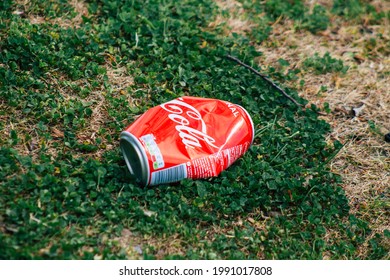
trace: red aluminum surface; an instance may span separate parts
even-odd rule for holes
[[[247,151],[253,141],[254,133],[253,123],[248,113],[240,106],[222,100],[192,97],[181,97],[150,109],[124,130],[137,138],[142,145],[147,155],[149,167],[149,175],[146,185],[154,185],[176,181],[186,178],[191,178],[195,179],[216,176],[223,170],[230,166],[234,161]]]

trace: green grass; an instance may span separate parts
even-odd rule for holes
[[[18,6],[10,0],[0,3],[0,118],[1,122],[0,153],[0,259],[121,259],[133,257],[118,241],[124,229],[129,230],[142,249],[141,258],[194,259],[321,259],[326,254],[335,259],[357,257],[357,247],[365,241],[370,231],[366,223],[349,214],[348,202],[340,185],[342,179],[329,171],[328,164],[342,146],[340,142],[326,143],[325,136],[330,130],[329,124],[319,119],[315,105],[305,110],[298,108],[250,72],[223,58],[228,53],[251,63],[258,55],[247,36],[224,37],[216,30],[207,29],[216,12],[216,6],[209,0],[162,1],[88,0],[89,15],[84,17],[81,27],[63,27],[49,20],[58,17],[71,18],[76,14],[66,1],[33,2],[26,14],[32,16],[45,16],[49,21],[41,24],[32,24],[28,17],[12,14]],[[248,110],[255,123],[257,134],[254,144],[245,156],[218,177],[194,181],[186,180],[175,184],[143,188],[131,180],[119,150],[118,135],[136,116],[151,107],[185,94],[222,99],[240,104]],[[120,93],[107,72],[108,56],[113,69],[125,66],[127,76],[134,78],[134,83]],[[90,125],[94,120],[93,110],[99,102],[96,92],[101,93],[105,117],[100,122],[94,139],[86,142],[81,136],[91,129]],[[380,235],[371,241],[370,258],[383,258],[386,252],[379,241],[387,236]],[[173,254],[164,243],[171,235],[181,245]],[[261,8],[271,9],[270,17],[279,12],[271,4]],[[301,103],[306,103],[291,89],[286,90]],[[63,136],[53,133],[53,127],[63,132]],[[335,236],[326,233],[337,231]]]

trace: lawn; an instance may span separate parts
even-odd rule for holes
[[[5,0],[0,3],[0,259],[389,259],[390,241],[389,144],[383,141],[384,129],[390,129],[385,111],[380,116],[362,112],[365,120],[345,113],[340,119],[336,100],[345,100],[348,93],[336,89],[357,89],[357,82],[348,79],[356,69],[354,63],[389,62],[388,6],[380,1],[317,1],[319,5],[311,6],[305,1],[271,1],[151,0],[55,0],[41,1]],[[131,178],[119,149],[119,133],[149,108],[184,95],[223,99],[244,106],[253,118],[256,134],[254,143],[247,153],[218,177],[143,188]],[[317,39],[332,35],[337,24],[357,26],[376,36],[360,42],[366,52],[347,52],[353,63],[343,56],[335,57],[329,44],[322,49],[305,50],[298,43],[306,38]],[[352,170],[349,166],[362,167],[360,160],[346,152],[346,148],[358,146],[364,131],[371,140],[364,145],[364,152],[378,154],[373,164],[372,175],[368,180],[360,169]],[[226,55],[232,55],[268,76],[305,107],[298,107],[269,84],[243,67],[227,59]],[[366,124],[360,134],[341,134],[336,124],[352,120]],[[384,65],[369,85],[382,90],[390,71]],[[357,203],[351,191],[360,181],[356,174],[369,183]],[[380,91],[383,99],[373,94],[388,109],[388,93]],[[374,111],[373,102],[366,102],[370,112]],[[384,5],[385,9],[376,9],[376,2]],[[356,127],[346,124],[350,132]],[[308,54],[301,58],[296,52]]]

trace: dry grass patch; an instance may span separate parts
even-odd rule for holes
[[[304,59],[317,52],[323,55],[328,50],[333,57],[341,58],[350,68],[345,75],[332,73],[322,75],[318,75],[308,72],[302,72],[299,77],[306,82],[301,89],[296,82],[288,82],[289,86],[298,88],[300,95],[321,108],[325,102],[329,103],[332,113],[325,117],[333,129],[330,138],[339,140],[346,145],[331,164],[332,171],[343,176],[343,187],[350,201],[351,211],[370,223],[373,232],[371,237],[376,233],[381,233],[385,229],[390,230],[389,209],[390,194],[388,190],[390,183],[390,145],[385,143],[382,136],[373,132],[370,128],[369,120],[377,126],[377,133],[384,134],[390,131],[390,117],[388,113],[390,109],[390,92],[388,91],[390,66],[387,54],[382,54],[376,49],[372,49],[367,54],[366,43],[374,35],[359,36],[358,26],[343,26],[336,35],[326,32],[321,35],[314,35],[303,31],[297,32],[291,31],[292,24],[286,24],[278,26],[269,40],[258,48],[264,54],[259,60],[260,65],[271,66],[276,65],[279,57],[289,61],[292,67],[301,68]],[[359,257],[364,258],[369,244],[365,243],[359,250]],[[376,204],[380,197],[387,200],[387,204]],[[379,26],[371,29],[382,32],[385,27]],[[382,44],[388,44],[388,36]],[[274,42],[277,48],[271,47]],[[326,92],[320,89],[325,86]]]
[[[92,115],[87,127],[78,135],[78,138],[87,142],[94,142],[97,136],[99,129],[104,126],[106,121],[112,119],[107,111],[109,106],[105,97],[106,91],[102,86],[101,90],[95,90],[84,100],[87,102],[92,102],[93,104],[91,107],[92,111]],[[110,84],[114,96],[125,95],[129,104],[136,106],[138,101],[128,94],[128,88],[134,84],[133,77],[129,76],[126,66],[119,66],[115,67],[111,64],[107,63],[105,66],[106,70],[106,74]],[[99,147],[101,148],[94,155],[95,157],[100,158],[103,152],[114,148],[113,144],[108,144],[104,137],[103,140]],[[111,134],[115,134],[114,130]]]
[[[88,16],[88,10],[87,5],[84,1],[80,0],[68,0],[69,5],[74,9],[75,15],[70,18],[58,17],[50,19],[44,16],[31,12],[32,5],[36,3],[28,0],[16,0],[15,3],[18,7],[18,9],[14,11],[14,13],[28,18],[32,24],[40,24],[48,22],[52,24],[57,24],[63,28],[78,28],[83,22],[82,16]]]
[[[81,129],[77,135],[78,140],[86,144],[94,143],[99,135],[99,131],[101,127],[106,127],[105,123],[110,120],[114,121],[108,112],[110,105],[106,98],[107,90],[104,86],[102,81],[103,79],[103,75],[97,79],[101,80],[101,84],[100,88],[96,88],[86,97],[81,99],[76,97],[79,100],[86,103],[91,103],[90,108],[92,110],[92,114],[83,129]],[[117,96],[125,96],[129,104],[134,104],[135,107],[138,101],[134,99],[128,94],[128,88],[134,84],[133,78],[129,75],[126,66],[113,66],[108,60],[104,66],[110,87],[110,90],[114,98]],[[101,142],[99,145],[99,149],[95,152],[87,154],[96,158],[100,158],[104,152],[115,148],[111,143],[110,145],[105,137],[101,137]],[[89,82],[85,79],[74,82],[79,85],[89,85]],[[63,95],[66,98],[75,93],[68,87],[68,93],[63,91]],[[113,131],[108,133],[114,136],[117,132]]]
[[[249,31],[256,26],[249,20],[245,18],[245,13],[241,3],[234,0],[219,0],[215,2],[219,8],[227,14],[222,13],[217,15],[215,20],[209,24],[209,28],[216,28],[223,25],[223,30],[225,35],[229,35],[233,33],[243,34]]]
[[[36,126],[27,118],[20,112],[12,108],[13,107],[5,106],[1,101],[0,106],[0,112],[7,112],[7,115],[0,114],[0,122],[3,127],[0,132],[0,143],[6,143],[10,138],[11,132],[14,131],[18,138],[17,144],[13,145],[13,148],[17,150],[19,154],[25,156],[30,155],[34,157],[38,154],[39,147],[44,143],[44,139],[38,135]],[[29,140],[19,138],[22,135],[29,135],[31,139]]]
[[[114,249],[125,253],[128,260],[129,259],[143,259],[143,254],[145,253],[150,254],[149,250],[153,250],[152,254],[158,259],[163,259],[167,255],[184,255],[183,248],[186,248],[186,242],[180,238],[181,237],[177,234],[170,236],[156,238],[152,236],[135,234],[128,229],[123,229],[120,236],[112,239],[108,239],[106,235],[102,238],[103,243],[109,243],[113,245]]]
[[[318,75],[308,70],[301,71],[297,76],[305,82],[303,86],[299,85],[299,80],[286,82],[287,86],[297,89],[300,96],[321,108],[327,101],[332,112],[323,118],[332,125],[333,131],[327,138],[340,141],[346,145],[331,164],[332,171],[343,176],[343,187],[350,201],[351,211],[368,222],[373,230],[372,236],[376,233],[381,233],[385,229],[390,230],[389,210],[390,198],[389,188],[390,184],[390,145],[384,142],[383,134],[390,132],[390,93],[387,86],[390,84],[389,35],[390,26],[387,20],[381,25],[359,24],[345,21],[339,17],[333,16],[331,20],[332,26],[325,31],[315,35],[307,31],[295,29],[293,20],[282,19],[275,22],[269,38],[255,48],[264,54],[257,61],[260,68],[274,67],[287,74],[288,70],[297,68],[302,69],[303,63],[305,59],[317,53],[321,56],[328,52],[335,58],[342,60],[349,68],[346,74],[332,73]],[[218,6],[222,9],[232,9],[236,11],[241,7],[233,1],[217,1]],[[390,5],[381,1],[374,1],[370,3],[379,10],[389,10]],[[328,8],[332,7],[330,1],[311,1],[305,1],[310,8],[319,3]],[[369,244],[365,243],[359,250],[359,257],[364,258]],[[284,59],[290,64],[287,68],[279,65],[278,59]],[[249,25],[240,27],[240,31],[247,31],[253,27]],[[223,20],[222,15],[216,19]],[[231,13],[232,17],[238,14]]]
[[[67,23],[72,27],[77,27],[81,25],[83,21],[82,17],[85,16],[87,17],[88,15],[88,10],[87,5],[84,1],[80,0],[71,0],[70,3],[71,5],[74,9],[76,13],[76,16]]]
[[[85,104],[90,104],[89,107],[92,111],[91,117],[86,118],[85,125],[78,131],[76,136],[79,142],[85,144],[95,144],[98,137],[100,137],[99,149],[94,152],[82,153],[84,155],[96,158],[100,158],[104,152],[109,150],[114,149],[114,145],[110,144],[104,136],[98,134],[101,127],[105,127],[106,121],[114,121],[108,112],[109,102],[106,98],[107,90],[103,84],[104,74],[96,78],[100,83],[99,88],[94,88],[87,79],[80,79],[75,81],[69,82],[66,76],[56,73],[47,73],[44,82],[50,86],[53,92],[59,92],[56,101],[60,106],[64,106],[78,102]],[[48,133],[51,135],[52,139],[48,141],[38,134],[36,123],[31,122],[31,118],[27,115],[15,109],[10,113],[11,108],[0,102],[0,111],[9,112],[6,114],[0,114],[0,120],[4,126],[0,134],[0,141],[8,141],[11,131],[14,130],[19,135],[30,135],[31,139],[27,141],[24,139],[19,139],[19,143],[13,146],[21,155],[30,156],[35,160],[40,148],[45,147],[48,154],[55,158],[58,153],[58,149],[55,143],[59,143],[64,141],[64,131],[66,128],[62,125],[50,126]],[[133,79],[128,73],[125,66],[121,66],[115,67],[108,62],[105,66],[107,78],[110,84],[111,90],[113,96],[126,96],[128,102],[134,106],[139,102],[132,98],[128,92],[128,88],[134,84]],[[93,88],[93,90],[85,97],[81,97],[79,91],[86,88]],[[115,136],[117,131],[105,132]]]

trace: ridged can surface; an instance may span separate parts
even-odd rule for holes
[[[252,143],[254,136],[254,127],[251,117],[245,109],[238,105],[225,101],[214,99],[184,96],[165,103],[148,110],[122,132],[120,136],[120,147],[130,173],[144,186],[175,182],[187,178],[197,179],[217,176],[247,151]]]

